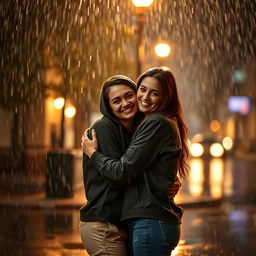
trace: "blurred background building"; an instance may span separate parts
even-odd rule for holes
[[[62,148],[68,150],[80,148],[80,139],[83,132],[100,114],[98,105],[100,89],[104,80],[115,74],[125,74],[136,80],[138,74],[153,66],[168,66],[172,71],[176,78],[185,114],[185,118],[191,132],[190,137],[200,134],[221,139],[228,136],[234,140],[234,151],[256,152],[256,43],[255,39],[256,29],[256,1],[213,0],[195,1],[158,0],[150,1],[143,6],[135,1],[119,1],[115,0],[105,1],[78,0],[50,1],[19,1],[11,0],[0,4],[1,21],[0,116],[0,163],[1,172],[45,172],[46,153],[50,150]],[[218,129],[211,127],[213,121],[218,122]]]

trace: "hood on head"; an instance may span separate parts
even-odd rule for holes
[[[128,77],[123,75],[116,75],[112,77],[111,77],[107,80],[104,83],[101,90],[100,99],[100,112],[105,116],[116,122],[118,122],[118,118],[114,115],[109,105],[107,94],[107,91],[109,87],[116,85],[126,85],[133,89],[136,93],[136,85],[134,81]]]

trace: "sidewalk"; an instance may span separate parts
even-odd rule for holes
[[[20,194],[7,193],[0,195],[0,207],[23,208],[47,208],[78,209],[87,202],[86,201],[83,187],[74,192],[72,197],[68,198],[47,198],[45,192],[43,192]],[[195,197],[185,192],[181,188],[181,190],[176,196],[175,201],[179,204],[185,208],[192,207],[194,208],[199,207],[208,207],[220,205],[222,202],[222,198],[213,198],[208,195],[203,194],[199,197]]]
[[[212,193],[211,187],[209,183],[202,182],[201,184],[189,183],[189,178],[183,185],[174,200],[185,208],[182,224],[182,236],[174,255],[182,255],[230,255],[231,251],[235,255],[254,255],[256,242],[255,228],[252,224],[255,220],[256,185],[254,181],[255,175],[255,161],[244,161],[244,157],[238,159],[234,156],[226,162],[222,186],[220,193]],[[79,232],[79,208],[86,203],[83,187],[74,193],[72,198],[60,199],[46,198],[44,187],[44,176],[38,177],[34,175],[25,176],[10,175],[6,177],[0,176],[0,213],[2,221],[1,226],[1,255],[24,255],[28,256],[43,255],[89,256],[83,248]],[[212,198],[209,194],[230,195],[231,199],[226,197],[222,198]],[[209,168],[204,168],[204,180],[208,180],[210,176]],[[200,180],[200,171],[192,175]],[[31,189],[38,185],[41,192]],[[247,159],[254,160],[253,155]],[[212,184],[219,183],[214,179]],[[224,181],[229,181],[225,185]]]
[[[9,175],[0,177],[0,207],[35,208],[64,208],[69,209],[73,208],[78,209],[86,203],[86,200],[83,187],[73,193],[73,196],[70,198],[47,198],[45,192],[44,186],[45,178],[43,175],[33,176],[25,176]],[[209,193],[204,191],[200,196],[196,197],[190,194],[188,187],[188,185],[183,184],[181,189],[175,198],[176,202],[185,208],[194,207],[192,208],[201,207],[206,207],[217,206],[221,204],[223,200],[223,197],[218,198],[212,198]],[[253,153],[236,152],[233,157],[237,159],[248,161],[250,163],[256,161],[256,153],[252,152]]]
[[[72,198],[47,198],[44,187],[45,179],[44,175],[19,176],[14,174],[10,175],[0,177],[0,207],[35,208],[64,208],[68,209],[73,208],[78,209],[86,203],[86,200],[83,187],[73,193]],[[192,207],[194,208],[199,207],[208,207],[220,205],[222,202],[223,198],[212,198],[208,192],[203,192],[200,196],[196,197],[190,194],[188,187],[188,185],[183,184],[181,189],[175,198],[176,202],[185,208]],[[236,159],[240,159],[250,162],[256,162],[256,153],[254,152],[247,153],[243,152],[237,152],[232,156]]]

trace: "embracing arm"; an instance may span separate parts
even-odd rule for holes
[[[119,158],[124,154],[124,150],[125,149],[120,146],[120,139],[117,132],[116,128],[109,120],[105,118],[106,119],[101,119],[93,124],[92,127],[87,129],[84,133],[82,137],[82,142],[81,144],[84,152],[87,153],[84,147],[83,141],[86,137],[89,143],[89,144],[93,142],[94,147],[105,155],[114,158],[118,159]],[[83,162],[83,166],[84,172],[88,172],[88,170],[95,173],[95,175],[97,174],[97,170],[91,165],[89,157],[85,154],[84,153]],[[116,186],[120,187],[120,184],[117,183],[110,179],[107,178],[105,179],[111,186],[116,187]],[[92,141],[89,138],[95,137],[96,133],[97,131],[97,140]],[[88,150],[91,147],[87,147]]]
[[[92,166],[99,170],[101,174],[105,177],[109,178],[121,183],[126,183],[139,175],[152,164],[153,161],[156,160],[160,152],[165,153],[162,151],[169,151],[175,153],[180,148],[179,141],[177,131],[174,127],[170,126],[167,121],[162,118],[160,119],[152,119],[145,121],[138,129],[135,134],[132,142],[130,146],[120,160],[114,159],[106,156],[94,150],[92,154],[90,162]]]

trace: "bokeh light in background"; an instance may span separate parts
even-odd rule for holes
[[[224,154],[224,150],[223,146],[219,143],[213,143],[210,147],[210,154],[214,157],[220,157]]]
[[[237,69],[233,71],[232,76],[233,81],[237,83],[241,83],[244,82],[245,78],[246,78],[246,74],[244,70]]]
[[[203,146],[199,143],[193,143],[190,147],[190,152],[193,157],[200,157],[204,154],[204,150]]]
[[[211,131],[216,133],[217,132],[220,130],[220,122],[217,120],[212,120],[210,123],[210,127]]]
[[[65,110],[65,116],[68,118],[73,118],[75,116],[76,112],[76,108],[73,106],[68,106]]]
[[[169,55],[171,51],[171,50],[170,46],[166,43],[158,43],[155,47],[154,49],[157,56],[160,57],[164,58],[168,56],[169,56]]]
[[[64,98],[63,98],[59,97],[61,98],[56,98],[54,101],[54,105],[56,109],[62,109],[65,103],[65,102]]]
[[[190,163],[190,167],[189,182],[189,189],[192,196],[198,197],[202,194],[203,190],[204,176],[204,163],[202,159],[198,158],[193,158],[195,159],[191,159]]]
[[[210,180],[210,188],[211,196],[214,198],[220,198],[222,195],[223,178],[224,168],[224,164],[223,159],[218,158],[214,158],[212,159],[211,159],[209,164],[210,172],[210,176],[209,174]]]
[[[231,150],[233,146],[233,142],[232,138],[231,138],[227,136],[228,137],[224,137],[222,141],[223,147],[227,150]]]

